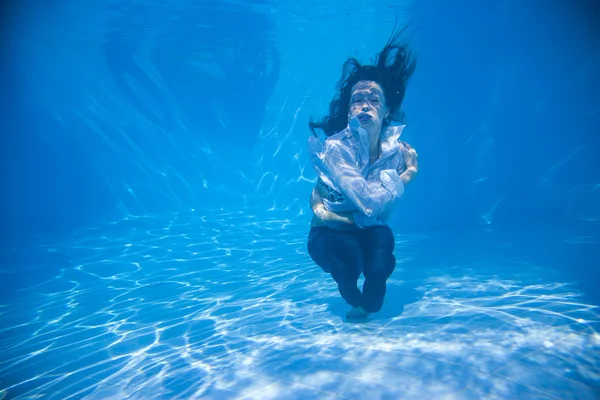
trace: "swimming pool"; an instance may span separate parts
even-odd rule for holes
[[[547,87],[577,62],[552,63],[554,38],[575,25],[585,9],[560,5],[543,9],[536,3],[491,2],[485,5],[375,2],[318,4],[260,1],[180,3],[105,1],[96,4],[64,1],[56,6],[13,6],[5,40],[12,58],[6,77],[11,109],[2,116],[11,135],[5,147],[8,196],[3,215],[9,229],[3,247],[0,340],[0,389],[5,398],[94,399],[324,399],[481,399],[594,399],[600,396],[600,342],[597,288],[598,242],[597,130],[596,61],[584,43],[570,53],[578,62],[579,84]],[[422,169],[392,221],[397,262],[382,311],[361,323],[348,323],[344,317],[347,307],[333,282],[311,260],[305,247],[311,216],[308,200],[315,178],[306,154],[307,119],[325,113],[344,59],[352,55],[366,60],[384,43],[396,20],[420,22],[413,39],[419,63],[406,97],[407,128],[402,137],[418,148]],[[552,105],[568,95],[572,100],[557,114]],[[564,37],[569,44],[584,36],[583,29]],[[511,24],[515,29],[496,34]]]

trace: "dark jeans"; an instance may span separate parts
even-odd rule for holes
[[[395,269],[396,261],[393,251],[395,243],[392,231],[388,226],[376,226],[349,231],[339,231],[326,227],[312,227],[309,233],[307,246],[309,254],[315,263],[321,267],[325,272],[330,273],[338,285],[339,292],[346,302],[353,307],[361,306],[365,311],[372,313],[380,311],[385,297],[387,280]],[[357,281],[362,271],[365,278],[362,293],[357,286]]]

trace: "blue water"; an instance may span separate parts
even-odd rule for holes
[[[8,1],[1,4],[0,122],[3,200],[0,276],[0,399],[22,399],[600,399],[600,164],[600,49],[599,8],[593,0],[341,2],[239,1],[57,1]],[[419,61],[403,105],[407,118],[403,138],[419,151],[419,170],[390,223],[395,235],[397,266],[389,281],[384,309],[360,324],[344,319],[347,309],[333,281],[307,256],[306,243],[311,213],[307,202],[315,179],[306,151],[309,118],[324,116],[345,59],[352,55],[367,63],[385,43],[396,21],[412,26],[411,43]]]

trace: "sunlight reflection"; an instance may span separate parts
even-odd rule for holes
[[[595,330],[599,321],[596,307],[585,303],[571,285],[559,282],[551,271],[522,262],[508,261],[502,265],[484,262],[456,266],[422,265],[417,273],[405,267],[404,249],[411,249],[410,259],[420,259],[422,236],[397,235],[398,270],[391,276],[385,308],[366,323],[350,324],[343,321],[345,307],[334,284],[307,256],[305,244],[308,225],[274,214],[264,219],[236,214],[143,220],[137,227],[124,223],[86,232],[77,241],[51,244],[55,251],[68,254],[73,267],[63,267],[59,276],[29,289],[27,301],[3,307],[0,372],[2,379],[0,391],[21,399],[41,396],[60,399],[153,398],[377,398],[385,395],[406,398],[438,398],[452,394],[452,398],[559,398],[567,390],[579,399],[597,398],[600,385],[600,336]],[[407,302],[406,293],[411,286],[420,298]]]

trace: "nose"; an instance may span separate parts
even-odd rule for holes
[[[370,108],[370,106],[368,102],[363,102],[362,109],[362,111],[368,111]]]

